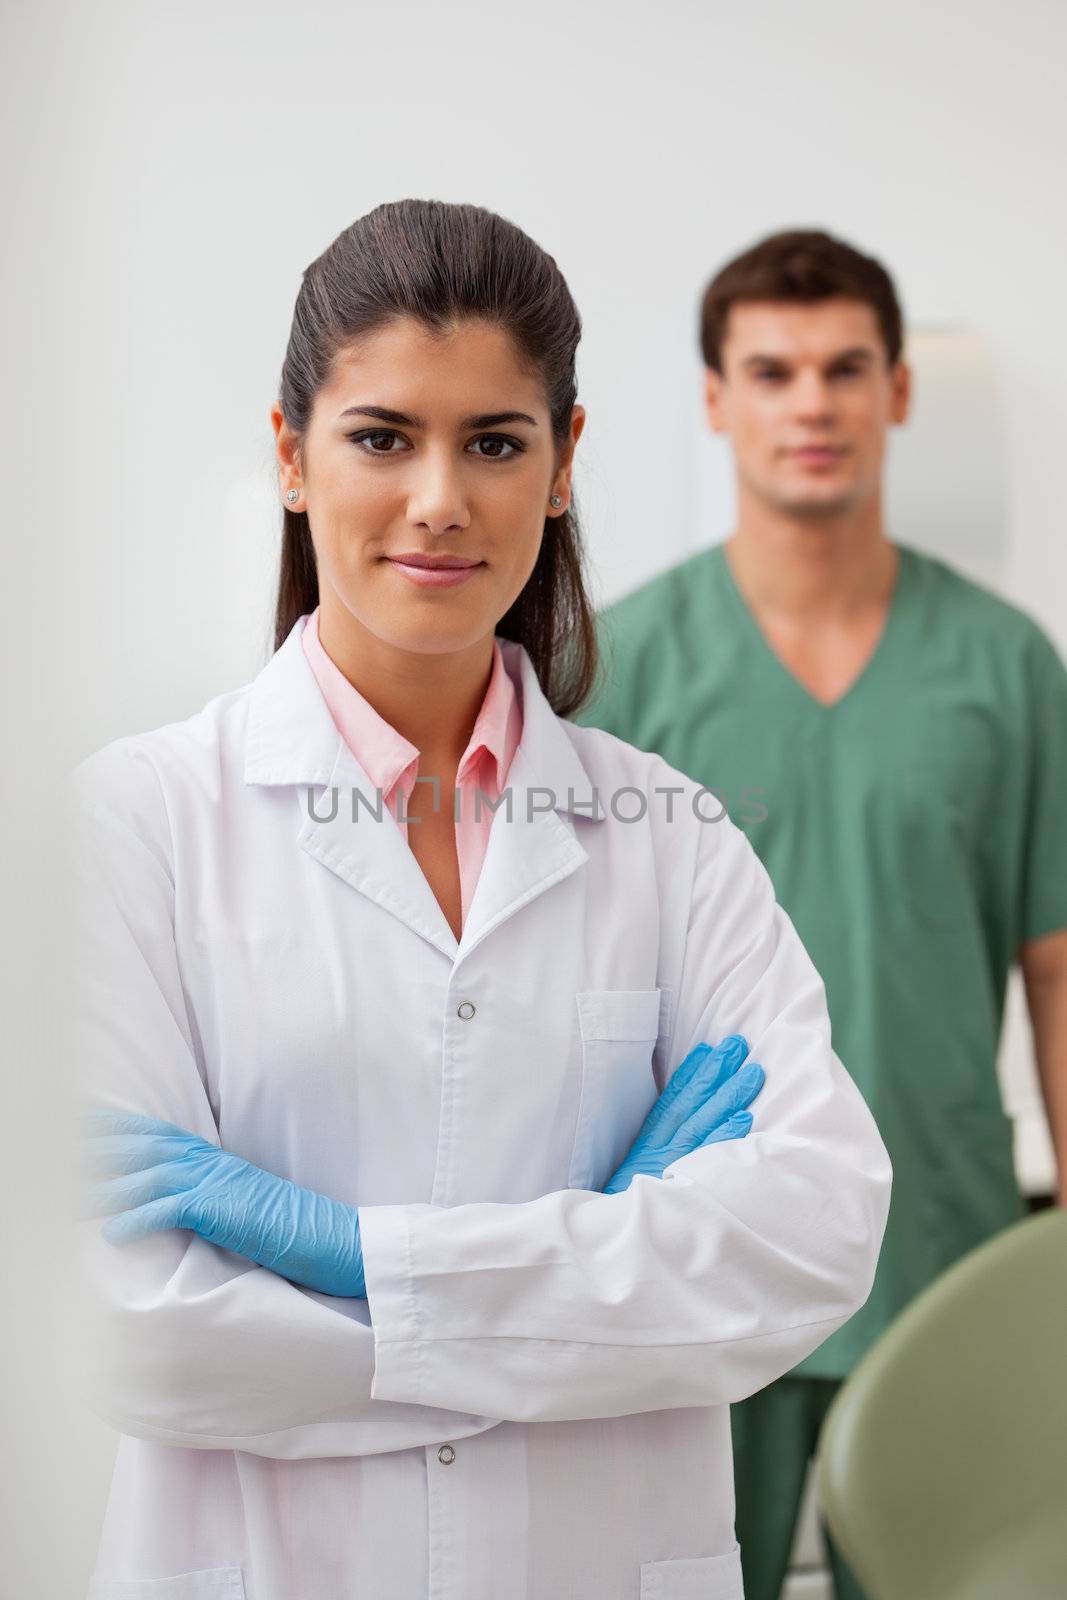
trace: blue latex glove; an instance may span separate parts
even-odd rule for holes
[[[706,1144],[746,1137],[752,1126],[752,1115],[745,1109],[761,1090],[766,1074],[756,1062],[743,1065],[748,1053],[748,1042],[738,1034],[723,1039],[714,1049],[704,1042],[694,1048],[675,1071],[649,1113],[630,1150],[602,1192],[608,1194],[623,1192],[637,1174],[661,1178],[666,1165]]]
[[[85,1114],[90,1156],[98,1172],[116,1174],[90,1191],[85,1210],[88,1217],[116,1213],[101,1231],[115,1245],[168,1229],[188,1229],[215,1244],[254,1261],[297,1284],[334,1296],[366,1298],[357,1210],[274,1175],[170,1123],[138,1114],[102,1111]]]

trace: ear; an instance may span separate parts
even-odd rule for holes
[[[572,489],[571,484],[575,451],[579,439],[584,429],[586,414],[584,407],[576,405],[573,409],[568,437],[559,448],[556,467],[551,484],[550,494],[559,497],[562,503],[559,507],[548,507],[546,514],[550,516],[562,516],[570,504]]]
[[[724,412],[723,399],[724,380],[721,374],[709,367],[705,369],[705,405],[707,420],[710,428],[713,432],[720,433],[728,430]]]
[[[890,376],[891,388],[890,411],[890,422],[895,425],[901,425],[906,422],[909,414],[913,389],[912,370],[903,360],[899,360],[893,368]]]
[[[283,494],[293,487],[303,492],[302,469],[298,442],[286,422],[280,406],[276,403],[271,407],[270,418],[276,438],[276,455],[279,472],[279,488]]]

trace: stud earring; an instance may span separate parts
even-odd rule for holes
[[[299,497],[299,490],[295,488],[292,488],[287,491],[286,498],[289,503],[294,503]]]
[[[553,508],[557,509],[561,507],[562,503],[562,498],[558,495],[553,494],[550,498],[550,503]]]

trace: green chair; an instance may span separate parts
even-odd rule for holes
[[[1046,1210],[1015,1224],[963,1258],[910,1304],[878,1340],[842,1387],[827,1414],[820,1440],[817,1481],[822,1510],[832,1534],[871,1600],[1064,1600],[1067,1595],[1067,1210]]]

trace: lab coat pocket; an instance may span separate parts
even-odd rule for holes
[[[744,1600],[743,1584],[739,1544],[721,1555],[700,1558],[657,1561],[641,1564],[640,1600]]]
[[[626,1154],[657,1095],[653,1069],[653,1054],[665,1005],[665,991],[657,990],[595,990],[576,993],[582,1060],[582,1083],[568,1187],[601,1189]]]
[[[91,1580],[87,1600],[245,1600],[246,1594],[241,1567],[204,1569],[155,1579],[95,1578]]]

